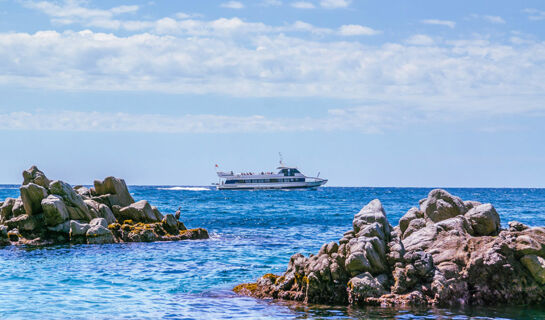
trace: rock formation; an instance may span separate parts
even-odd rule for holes
[[[392,228],[388,222],[383,208],[379,200],[373,200],[353,218],[353,228],[338,241],[324,244],[316,255],[304,256],[298,253],[291,257],[287,270],[283,275],[268,274],[258,279],[256,283],[241,284],[233,288],[235,292],[260,298],[286,299],[312,303],[351,305],[424,305],[445,306],[506,304],[515,305],[540,304],[545,300],[545,227],[529,227],[517,222],[510,222],[507,230],[500,229],[500,217],[492,205],[463,200],[439,189],[430,192],[427,198],[420,201],[419,208],[412,208],[399,220],[399,226]]]
[[[69,184],[59,180],[51,181],[36,167],[34,166],[23,172],[24,183],[20,188],[20,197],[16,199],[8,198],[0,204],[0,246],[13,244],[34,245],[43,245],[63,243],[87,243],[92,244],[145,241],[165,241],[208,238],[207,230],[201,228],[189,230],[171,214],[162,215],[157,208],[150,205],[146,200],[134,201],[123,179],[108,177],[102,181],[94,181],[94,188],[79,186],[72,188]]]

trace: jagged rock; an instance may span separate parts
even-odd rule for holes
[[[153,210],[149,203],[145,200],[142,200],[120,209],[119,212],[119,216],[117,216],[117,220],[120,221],[128,220],[132,220],[136,222],[157,222],[162,221],[157,219],[156,213]]]
[[[197,240],[208,239],[209,235],[207,230],[203,228],[194,228],[196,229],[181,230],[180,233],[180,240]]]
[[[153,206],[152,205],[152,210],[155,216],[155,220],[158,221],[162,221],[164,217],[160,212],[157,207]]]
[[[104,195],[108,195],[110,206],[119,205],[123,207],[129,206],[135,202],[128,190],[128,189],[124,180],[110,176],[104,179],[103,181],[97,180],[94,181],[94,191],[95,195],[99,196]]]
[[[84,200],[84,203],[88,206],[89,210],[94,212],[94,216],[98,217],[103,218],[106,220],[108,225],[116,222],[116,219],[111,209],[106,205],[89,199],[90,200]]]
[[[481,205],[481,203],[477,201],[473,201],[469,200],[463,202],[466,209],[467,210],[469,211],[471,209],[480,205]]]
[[[12,208],[12,217],[16,217],[22,215],[24,215],[26,212],[23,201],[22,201],[21,197],[18,197],[15,201]]]
[[[105,219],[99,218],[93,220],[96,224],[91,226],[86,232],[87,244],[106,244],[115,242],[113,234],[107,227],[108,226],[104,227]]]
[[[522,231],[528,229],[529,227],[517,221],[512,221],[508,223],[509,227],[509,231]]]
[[[82,220],[89,221],[96,217],[91,214],[84,202],[81,196],[76,193],[69,184],[59,180],[57,180],[50,183],[49,189],[52,194],[61,196],[67,207],[71,221],[72,220]]]
[[[346,232],[337,245],[332,243],[323,245],[317,255],[306,257],[300,254],[293,255],[286,271],[282,276],[265,275],[253,283],[239,285],[234,289],[237,293],[263,298],[274,298],[316,303],[369,305],[433,305],[441,307],[467,305],[517,305],[540,304],[545,300],[545,228],[525,226],[519,223],[510,223],[510,230],[500,230],[499,216],[492,205],[469,201],[464,202],[442,190],[432,190],[426,199],[420,201],[420,209],[411,209],[400,221],[403,225],[393,228],[389,226],[383,208],[378,200],[373,200],[356,215],[353,222],[353,230]]]
[[[405,238],[409,236],[415,232],[425,227],[426,227],[426,220],[422,218],[418,218],[410,220],[406,229],[403,234],[404,239]]]
[[[43,187],[33,183],[29,183],[20,187],[20,192],[23,203],[25,210],[28,215],[32,215],[37,214],[42,212],[41,202],[47,195],[47,190]]]
[[[83,198],[85,199],[89,199],[91,198],[91,194],[89,188],[79,185],[78,186],[74,186],[74,188],[73,188],[76,192],[78,194]]]
[[[411,221],[415,219],[422,218],[424,217],[424,213],[418,209],[414,207],[413,207],[400,219],[399,224],[400,229],[403,234],[407,228],[408,228]]]
[[[173,234],[177,234],[179,233],[178,226],[178,222],[174,216],[175,215],[170,214],[166,214],[162,220],[162,222],[163,226],[168,233]]]
[[[463,201],[458,197],[453,196],[445,190],[439,189],[435,189],[430,192],[427,199],[420,205],[420,211],[424,212],[425,216],[434,222],[437,222],[463,214],[467,211]]]
[[[30,183],[33,183],[43,187],[47,189],[49,187],[50,181],[45,175],[42,171],[39,170],[36,166],[32,166],[32,167],[25,171],[23,171],[23,179],[24,177],[23,185],[26,185]]]
[[[55,226],[61,224],[69,219],[69,213],[61,197],[56,195],[50,195],[46,198],[42,199],[41,203],[44,213],[44,221],[47,226]]]
[[[539,256],[533,255],[526,255],[521,258],[522,264],[529,270],[532,275],[541,285],[545,285],[545,259]]]
[[[353,228],[355,233],[357,234],[363,226],[366,226],[374,222],[378,223],[382,226],[382,230],[385,235],[390,235],[390,226],[388,222],[383,208],[381,203],[377,198],[367,205],[357,214],[355,216],[353,220]]]
[[[350,304],[365,304],[365,300],[370,297],[374,297],[377,298],[387,293],[388,293],[388,276],[385,274],[381,274],[375,277],[373,277],[370,273],[366,272],[351,278],[347,285],[348,295],[348,300]]]
[[[469,210],[465,215],[472,227],[476,235],[481,236],[491,235],[495,235],[499,232],[500,226],[500,218],[494,207],[490,204],[481,204]]]
[[[12,198],[6,198],[2,205],[1,207],[0,205],[0,223],[2,223],[12,218],[13,215],[12,210],[14,205],[16,201],[16,199]]]

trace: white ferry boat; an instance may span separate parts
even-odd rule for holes
[[[217,174],[220,180],[217,186],[217,190],[247,190],[270,189],[316,189],[320,186],[324,185],[329,180],[316,177],[309,177],[304,175],[295,167],[284,166],[280,160],[280,165],[277,169],[279,173],[269,172],[251,173],[253,172],[243,173],[224,172],[218,171]]]

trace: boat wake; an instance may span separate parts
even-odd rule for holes
[[[158,190],[165,190],[182,191],[208,191],[212,190],[210,188],[202,187],[166,187],[164,188],[158,188]]]

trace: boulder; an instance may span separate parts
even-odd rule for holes
[[[94,193],[99,196],[102,195],[112,195],[109,198],[111,206],[115,205],[119,205],[123,207],[129,206],[135,202],[128,190],[128,189],[124,180],[110,176],[104,179],[103,181],[97,180],[94,181]]]
[[[115,242],[113,234],[108,228],[103,226],[103,224],[106,221],[102,218],[98,218],[93,220],[96,224],[91,226],[86,232],[87,244],[106,244]],[[100,220],[102,221],[95,221]]]
[[[6,198],[2,205],[1,207],[0,205],[0,223],[2,223],[12,218],[13,215],[12,212],[13,207],[16,201],[16,199],[12,198]]]
[[[86,223],[81,223],[77,221],[71,219],[70,224],[70,237],[85,236],[90,227],[90,224]]]
[[[131,220],[135,222],[159,222],[162,220],[157,220],[157,217],[150,204],[146,200],[142,200],[120,209],[118,218],[116,217],[118,221]]]
[[[445,190],[439,189],[431,190],[426,200],[420,205],[420,209],[425,215],[428,218],[434,222],[437,222],[463,214],[467,211],[463,201],[458,197],[453,196]]]
[[[69,184],[59,180],[57,180],[50,183],[49,189],[52,194],[60,196],[66,204],[71,220],[82,220],[89,221],[96,217],[91,214],[83,200],[81,196],[76,193]]]
[[[25,210],[23,201],[22,201],[21,197],[18,197],[15,201],[12,208],[12,217],[15,217],[26,214],[26,210]]]
[[[472,227],[476,235],[478,236],[497,235],[500,229],[500,218],[494,207],[490,204],[481,204],[469,210],[465,215]]]
[[[48,226],[47,229],[48,230],[52,232],[58,233],[69,234],[70,232],[70,225],[71,227],[70,221],[67,220],[57,225],[52,226]]]
[[[50,181],[45,175],[42,171],[39,170],[36,166],[32,166],[32,167],[25,171],[23,171],[23,179],[24,177],[23,185],[28,185],[26,184],[32,183],[36,184],[47,189],[49,187]]]
[[[34,215],[32,216],[25,214],[18,216],[13,218],[5,222],[9,229],[17,229],[20,231],[39,232],[42,227],[44,222],[43,219],[44,219],[43,214]]]
[[[198,240],[209,239],[209,235],[207,230],[203,228],[196,228],[194,229],[181,230],[180,233],[180,240]]]
[[[163,226],[168,233],[173,234],[178,234],[179,232],[178,226],[178,222],[174,216],[175,215],[170,214],[166,214],[162,220],[162,222]]]
[[[97,217],[104,218],[107,222],[108,225],[116,222],[116,219],[111,209],[106,205],[89,199],[90,200],[84,200],[85,204],[86,204],[90,211],[94,211],[94,215]]]
[[[108,228],[108,224],[106,220],[107,219],[101,218],[96,218],[92,220],[91,220],[89,224],[91,227],[96,226],[103,226],[104,228]]]
[[[70,216],[65,204],[60,196],[54,195],[50,195],[46,198],[42,199],[41,203],[44,213],[44,221],[47,226],[56,226],[68,220]]]
[[[29,183],[20,187],[21,200],[22,199],[25,210],[28,215],[32,215],[37,214],[42,212],[41,202],[47,195],[47,190],[43,187],[33,183]]]

